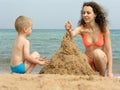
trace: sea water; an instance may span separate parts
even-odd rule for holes
[[[61,41],[66,32],[66,30],[62,29],[33,29],[31,36],[26,39],[30,40],[30,46],[31,52],[36,51],[38,51],[42,57],[46,56],[47,58],[48,59],[49,59],[56,53],[59,48],[61,44]],[[17,35],[17,32],[13,29],[0,29],[0,73],[5,72],[10,72],[9,67],[10,60],[12,48],[14,40]],[[119,49],[120,43],[119,45],[120,41],[120,29],[112,29],[110,30],[111,38],[112,47],[113,61],[113,73],[117,75],[120,75],[120,47]],[[78,36],[74,38],[74,40],[77,44],[81,51],[84,52],[84,47],[80,36]],[[39,71],[40,71],[41,66],[37,66],[35,70],[34,71],[35,73]]]

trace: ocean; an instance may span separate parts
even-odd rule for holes
[[[36,51],[38,51],[42,57],[46,56],[47,58],[48,59],[49,59],[56,53],[59,48],[61,44],[61,41],[66,32],[66,30],[62,29],[33,29],[33,31],[30,37],[27,38],[31,41],[30,42],[31,52]],[[17,36],[17,32],[13,29],[0,29],[0,73],[6,72],[10,72],[9,66],[11,54],[13,42],[15,37]],[[119,46],[120,36],[120,29],[112,29],[110,30],[111,36],[112,49],[113,57],[113,72],[115,75],[119,75],[120,77],[120,50]],[[78,36],[74,38],[74,40],[77,44],[81,51],[84,52],[84,47],[82,43],[81,42],[81,38],[82,37]],[[42,66],[37,65],[37,66],[34,71],[33,73],[35,73],[39,72],[42,67]]]

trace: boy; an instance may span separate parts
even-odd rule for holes
[[[13,46],[11,59],[10,66],[12,72],[14,73],[18,73],[22,74],[27,73],[31,73],[34,68],[36,64],[43,65],[48,64],[48,60],[47,62],[44,58],[40,58],[40,56],[38,52],[36,52],[36,51],[31,54],[30,53],[30,44],[28,40],[26,39],[32,32],[32,23],[31,19],[27,18],[29,17],[22,16],[20,16],[16,19],[15,24],[15,28],[18,33],[18,35],[15,40]]]

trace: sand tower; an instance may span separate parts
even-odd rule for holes
[[[61,75],[66,74],[82,75],[88,75],[95,74],[95,73],[91,68],[84,56],[81,52],[77,45],[75,43],[71,38],[68,32],[67,32],[63,38],[62,43],[61,41],[61,45],[60,47],[56,53],[50,60],[50,64],[46,66],[41,69],[40,74],[63,74]]]

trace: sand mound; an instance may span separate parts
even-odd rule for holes
[[[80,51],[80,50],[77,45],[73,41],[68,33],[67,32],[63,38],[62,43],[61,41],[61,46],[57,52],[50,60],[50,64],[46,66],[41,69],[40,74],[68,74],[83,75],[89,75],[94,74],[94,72],[91,68],[87,61],[83,55]]]

